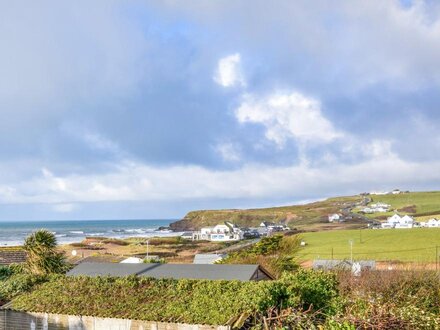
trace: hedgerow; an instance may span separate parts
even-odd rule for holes
[[[18,297],[13,302],[13,309],[19,310],[77,315],[90,315],[102,317],[125,318],[152,321],[161,321],[208,324],[223,324],[230,323],[242,316],[264,311],[271,306],[277,304],[285,293],[280,282],[250,282],[228,281],[155,279],[130,276],[123,278],[99,277],[95,278],[85,277],[70,277],[60,276],[44,284],[32,293]]]

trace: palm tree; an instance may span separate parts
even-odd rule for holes
[[[26,266],[27,270],[32,274],[43,275],[54,273],[63,273],[66,269],[65,257],[64,254],[57,251],[57,243],[55,235],[51,232],[47,230],[41,229],[31,234],[25,239],[24,248],[28,255],[27,257]]]

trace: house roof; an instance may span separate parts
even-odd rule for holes
[[[195,264],[213,264],[217,261],[222,259],[227,255],[223,254],[196,254],[193,262]]]
[[[365,267],[375,268],[376,264],[375,260],[357,260],[352,262],[349,260],[334,260],[322,259],[318,259],[313,261],[313,266],[312,266],[315,270],[316,268],[333,269],[351,269],[353,263],[359,263],[363,269]]]
[[[77,276],[82,275],[95,277],[98,276],[112,276],[119,277],[133,275],[138,275],[143,272],[149,267],[155,266],[152,264],[133,264],[123,263],[125,264],[117,263],[94,263],[84,262],[79,264],[74,268],[67,273],[68,276]]]
[[[273,277],[258,265],[227,265],[221,264],[217,265],[207,264],[127,264],[81,263],[66,274],[72,276],[86,275],[87,276],[121,276],[134,275],[158,278],[189,279],[227,280],[233,280],[248,281],[254,279],[256,274],[263,273],[267,278],[272,279]]]
[[[16,248],[13,249],[7,248],[3,249],[0,249],[0,265],[9,265],[15,263],[22,263],[26,262],[27,256],[26,252],[24,250]]]

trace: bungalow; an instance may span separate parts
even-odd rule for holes
[[[95,263],[81,263],[67,273],[67,276],[92,276],[90,277],[105,276],[120,277],[132,275],[150,277],[158,279],[168,278],[177,279],[197,279],[220,280],[256,281],[265,280],[274,280],[273,276],[259,265],[217,264],[127,264],[103,263],[99,264]]]

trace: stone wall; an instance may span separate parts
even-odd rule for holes
[[[0,310],[0,330],[20,330],[24,329],[37,330],[59,330],[63,329],[70,330],[230,330],[229,326],[193,325],[185,324],[155,322],[121,319],[105,318],[101,318],[89,316],[76,316],[55,314],[18,312],[9,310]]]

